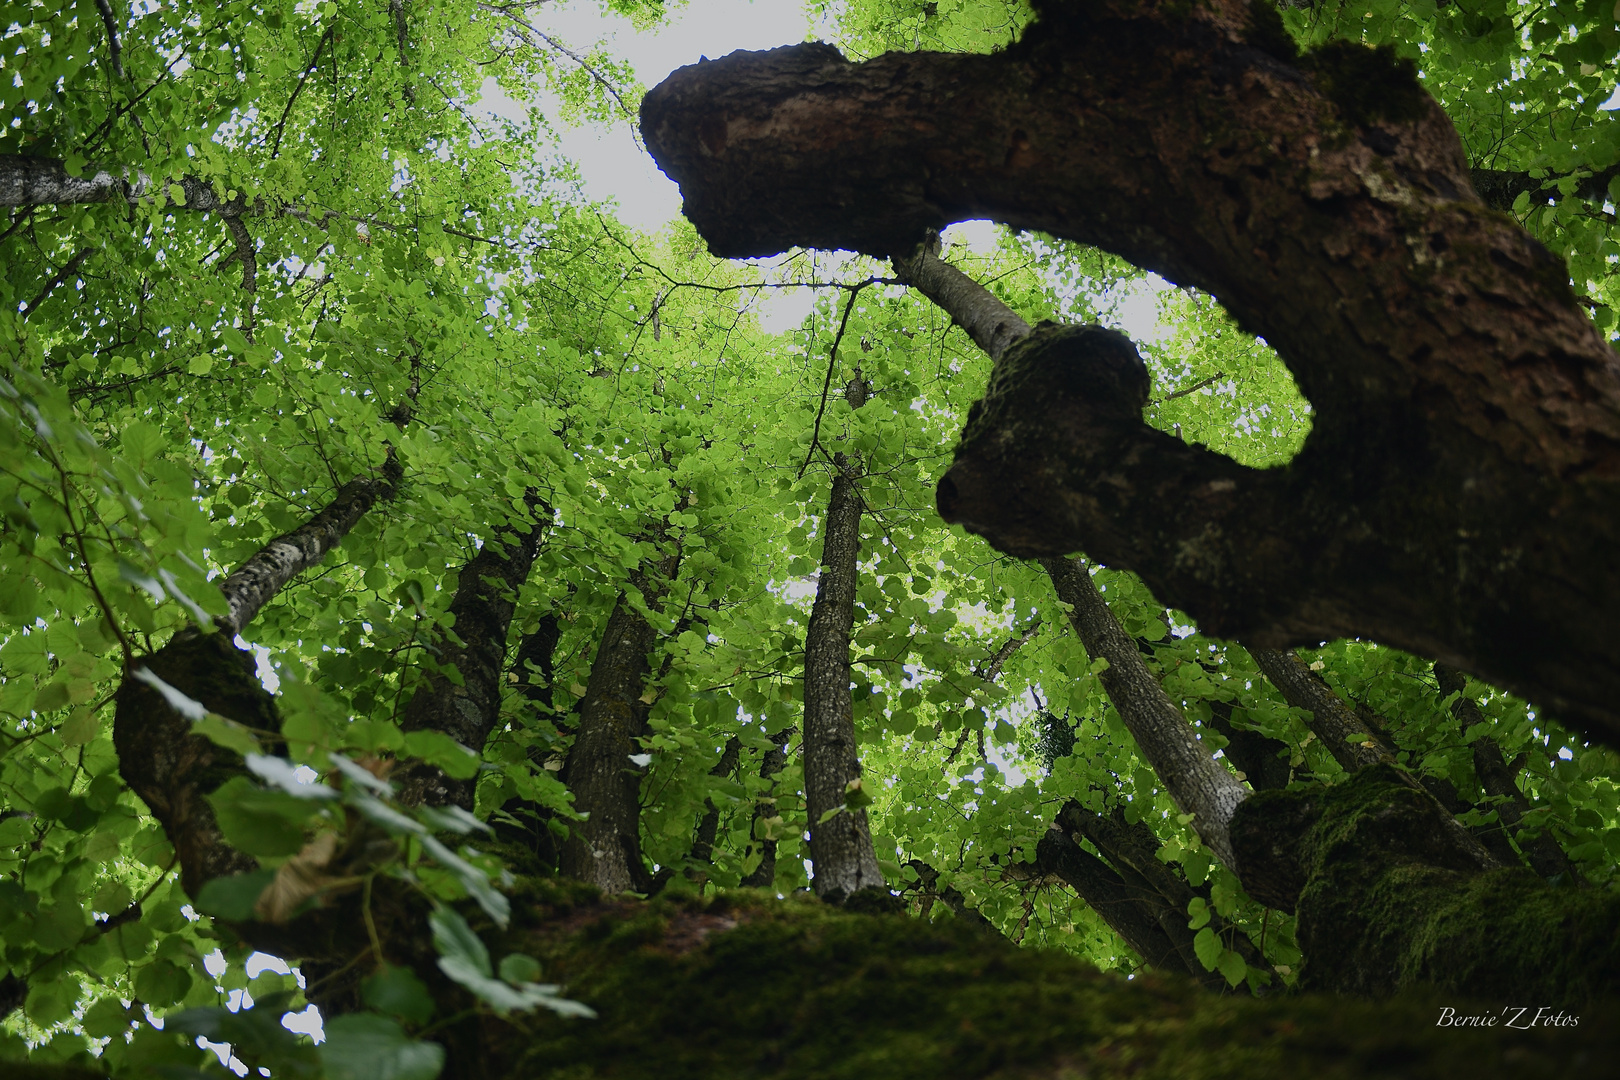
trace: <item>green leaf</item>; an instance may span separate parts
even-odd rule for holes
[[[237,849],[254,856],[276,857],[296,854],[303,847],[306,821],[320,808],[311,801],[281,791],[262,788],[237,775],[208,796],[226,840]]]
[[[425,984],[408,968],[390,965],[363,980],[361,987],[362,1000],[370,1007],[380,1012],[394,1016],[416,1025],[425,1025],[435,1012],[435,1004]]]
[[[211,879],[202,886],[196,899],[196,910],[233,922],[247,921],[253,918],[255,906],[260,896],[275,878],[275,872],[271,870],[261,870],[248,873],[232,875]]]
[[[452,969],[446,967],[446,963],[452,964],[456,972],[488,980],[492,976],[491,962],[487,948],[461,916],[451,908],[441,907],[433,912],[429,918],[435,944],[441,958],[440,967],[450,974]],[[461,981],[460,976],[452,973],[451,977]]]
[[[192,358],[188,364],[187,369],[188,373],[194,376],[203,376],[209,374],[214,364],[213,358],[210,354],[204,353]]]
[[[1222,956],[1226,950],[1213,929],[1207,925],[1198,931],[1194,938],[1194,950],[1197,958],[1207,971],[1214,971]]]
[[[1210,922],[1211,914],[1208,904],[1204,898],[1195,896],[1189,901],[1188,910],[1190,917],[1187,928],[1197,930],[1207,926]]]
[[[246,726],[214,713],[209,713],[194,722],[192,729],[194,733],[205,737],[215,744],[244,756],[261,754],[263,749],[257,737]]]
[[[405,753],[436,766],[452,778],[466,780],[477,774],[480,766],[480,757],[469,749],[442,732],[429,730],[410,732],[405,738]]]
[[[444,1048],[438,1044],[410,1038],[396,1021],[376,1014],[357,1013],[333,1017],[325,1023],[325,1041],[320,1048],[320,1058],[328,1080],[432,1080],[439,1075],[444,1063]]]
[[[170,1005],[182,999],[190,989],[193,980],[190,972],[178,967],[166,960],[158,959],[137,971],[134,983],[135,994],[145,1003],[160,1007]]]
[[[500,962],[499,973],[501,979],[512,984],[530,983],[535,982],[541,977],[542,971],[540,963],[533,958],[524,954],[516,953],[507,956]]]
[[[1218,966],[1219,970],[1230,986],[1235,987],[1245,979],[1248,971],[1248,967],[1241,955],[1235,951],[1227,950],[1220,958]]]

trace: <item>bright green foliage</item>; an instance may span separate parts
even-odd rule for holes
[[[321,1053],[262,1022],[306,1005],[296,975],[246,974],[247,951],[213,920],[250,913],[269,872],[349,810],[397,836],[414,877],[434,898],[442,969],[492,1010],[566,1009],[574,975],[536,944],[474,934],[460,915],[507,904],[498,860],[445,835],[457,822],[407,815],[367,787],[354,760],[413,757],[478,781],[477,817],[504,824],[529,803],[559,832],[576,813],[558,776],[602,629],[621,591],[659,628],[642,790],[643,849],[655,866],[703,871],[709,890],[735,887],[777,842],[776,892],[805,886],[805,814],[796,752],[776,777],[759,776],[760,758],[801,716],[803,648],[834,452],[858,448],[868,472],[852,674],[867,806],[885,871],[909,899],[920,859],[1012,939],[1132,972],[1141,961],[1065,887],[1018,872],[1066,799],[1148,824],[1191,887],[1200,959],[1234,985],[1264,986],[1233,945],[1247,934],[1287,984],[1301,961],[1290,918],[1260,908],[1200,843],[1133,745],[1041,572],[939,522],[932,491],[990,363],[924,299],[868,280],[885,266],[806,253],[771,267],[716,262],[684,222],[640,236],[586,202],[570,174],[534,165],[560,116],[489,122],[473,108],[486,77],[522,100],[549,86],[571,116],[623,124],[638,95],[623,64],[585,49],[574,60],[511,18],[468,0],[412,0],[399,24],[388,4],[143,5],[125,14],[119,77],[96,5],[13,5],[0,47],[0,149],[173,182],[199,176],[244,205],[249,249],[223,220],[164,202],[25,209],[0,226],[0,966],[29,979],[24,1007],[5,1020],[0,1057],[64,1062],[90,1051],[121,1072],[203,1061],[178,1028],[326,1075],[433,1076],[432,999],[402,968],[378,967],[363,984],[368,1013],[329,1021]],[[310,766],[335,798],[306,798],[269,772],[214,794],[227,838],[265,863],[265,877],[183,894],[168,841],[117,774],[110,705],[126,660],[225,610],[210,582],[321,507],[339,484],[380,465],[391,448],[406,467],[401,493],[369,513],[323,564],[285,588],[243,632],[277,691],[290,764]],[[1613,212],[1559,190],[1620,158],[1611,112],[1617,33],[1607,7],[1440,8],[1375,0],[1286,11],[1300,42],[1366,38],[1414,59],[1483,167],[1547,170],[1551,203],[1518,209],[1613,326]],[[1133,295],[1156,295],[1163,330],[1140,346],[1155,381],[1149,422],[1259,467],[1286,464],[1309,434],[1310,411],[1278,359],[1204,295],[1155,285],[1117,258],[1038,236],[1003,237],[995,251],[947,253],[1029,319],[1120,322]],[[498,731],[476,752],[396,723],[405,703],[439,657],[458,570],[495,531],[528,519],[531,490],[555,512],[513,620],[513,644],[555,613],[562,629],[548,707],[522,692],[539,671],[512,671]],[[1338,783],[1344,774],[1238,647],[1206,638],[1127,574],[1101,570],[1105,598],[1192,721],[1230,703],[1233,723],[1281,741],[1296,784]],[[1507,696],[1470,684],[1508,761],[1520,760],[1530,829],[1550,831],[1595,887],[1611,887],[1620,855],[1620,762]],[[1310,655],[1336,690],[1382,717],[1408,766],[1452,782],[1484,826],[1494,814],[1427,663],[1369,643],[1341,641]],[[990,49],[1010,39],[1029,12],[1003,0],[862,0],[818,7],[856,55],[898,48]],[[681,545],[679,573],[656,610],[628,586],[660,522]],[[816,285],[815,311],[792,333],[765,334],[756,313],[771,285]],[[847,947],[875,925],[897,949],[957,932],[828,915],[827,950]],[[750,941],[775,949],[804,940],[799,924],[762,915]],[[709,804],[720,810],[712,860],[690,866],[694,828]],[[1019,973],[1078,972],[1068,958],[1005,959]],[[1040,627],[988,681],[985,661],[1040,618]],[[876,395],[857,412],[841,396],[857,367]],[[735,775],[709,775],[730,736],[744,747]],[[662,16],[659,2],[609,3],[644,25]],[[216,742],[259,736],[204,719]],[[1187,1055],[1207,1014],[1188,1004]],[[597,1050],[558,1034],[562,1057]],[[893,961],[925,986],[936,970]]]

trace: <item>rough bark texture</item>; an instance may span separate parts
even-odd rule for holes
[[[1104,861],[1081,847],[1061,828],[1054,825],[1039,842],[1037,856],[1040,867],[1069,885],[1149,967],[1165,972],[1186,971],[1185,959],[1157,917],[1160,906],[1153,898],[1144,898]]]
[[[1016,555],[1056,555],[1079,549],[1108,564],[1137,570],[1163,602],[1189,612],[1206,632],[1274,649],[1357,634],[1440,659],[1512,689],[1598,736],[1620,738],[1620,564],[1610,557],[1620,538],[1620,362],[1577,303],[1562,263],[1476,196],[1455,129],[1402,62],[1343,42],[1300,58],[1268,5],[1219,0],[1205,4],[1048,1],[1022,41],[995,55],[890,54],[856,65],[820,43],[730,57],[676,71],[642,103],[646,145],[682,187],[686,212],[718,255],[763,255],[795,245],[853,249],[885,257],[910,251],[927,228],[983,217],[1100,246],[1217,298],[1280,353],[1316,411],[1308,444],[1288,468],[1255,471],[1142,426],[1145,379],[1127,342],[1095,332],[1052,331],[1013,349],[972,422],[939,494],[940,512]]]
[[[69,174],[61,160],[17,155],[0,155],[0,206],[6,207],[107,202],[135,202],[145,198],[159,199],[167,206],[232,216],[254,212],[239,198],[230,202],[218,196],[211,182],[197,177],[185,177],[177,181],[157,179],[137,170],[125,170],[119,175],[95,166],[85,166],[78,177]],[[185,199],[177,201],[168,189],[172,183],[179,186]]]
[[[862,503],[858,488],[859,462],[840,452],[836,456],[832,489],[823,523],[824,543],[817,592],[806,635],[803,746],[805,787],[816,895],[835,901],[869,888],[887,888],[877,863],[865,809],[846,809],[823,821],[822,816],[845,806],[847,785],[861,777],[853,719],[849,655],[857,581]]]
[[[1520,831],[1521,820],[1530,809],[1529,801],[1517,785],[1516,770],[1508,766],[1497,743],[1488,735],[1481,735],[1472,742],[1472,753],[1476,776],[1485,792],[1495,800],[1495,808],[1504,830],[1517,841],[1531,867],[1542,877],[1571,884],[1584,884],[1556,839],[1547,830],[1531,835]],[[1442,696],[1460,695],[1452,706],[1453,714],[1462,721],[1464,734],[1487,721],[1476,703],[1466,695],[1466,680],[1460,671],[1437,664],[1435,671]],[[1502,861],[1507,865],[1514,865],[1518,859],[1511,855]]]
[[[742,880],[740,886],[754,888],[770,888],[774,886],[777,852],[777,840],[758,838],[763,822],[778,815],[774,798],[762,795],[754,807],[752,834],[761,846],[761,860]],[[794,730],[790,729],[775,736],[777,743],[763,754],[759,774],[761,778],[771,782],[785,768],[787,747]]]
[[[459,574],[457,591],[450,604],[454,632],[463,645],[441,640],[438,663],[454,665],[461,679],[460,686],[436,671],[428,675],[412,696],[399,725],[404,732],[428,730],[442,732],[479,754],[499,719],[507,639],[519,589],[526,580],[542,539],[545,521],[533,523],[525,535],[502,534],[486,542]],[[407,804],[458,805],[471,811],[478,777],[457,781],[433,765],[413,764],[396,776],[399,800]]]
[[[241,631],[270,599],[296,575],[320,563],[328,551],[339,543],[354,525],[375,503],[392,497],[404,470],[391,451],[378,475],[360,475],[342,486],[328,505],[298,529],[270,541],[219,585],[229,604],[230,612],[215,623],[227,638]]]
[[[907,256],[893,258],[892,264],[896,277],[925,295],[943,310],[995,361],[999,360],[1012,343],[1028,335],[1032,327],[980,284],[939,257],[939,241],[937,232],[932,232]]]
[[[589,816],[576,824],[563,847],[561,865],[563,873],[614,895],[628,890],[646,892],[653,883],[642,858],[639,834],[639,793],[642,770],[629,759],[640,751],[637,739],[642,734],[647,710],[642,701],[651,671],[649,654],[659,637],[658,632],[622,592],[609,615],[580,706],[579,729],[560,777],[575,796],[575,808]],[[639,591],[649,608],[657,607],[678,564],[678,555],[670,554],[631,576],[631,585]]]
[[[1237,810],[1231,831],[1246,892],[1266,905],[1298,912],[1297,937],[1306,959],[1300,976],[1303,989],[1382,996],[1419,983],[1479,998],[1577,1008],[1620,991],[1620,896],[1604,891],[1550,887],[1523,867],[1488,869],[1479,864],[1473,845],[1457,842],[1443,809],[1392,766],[1377,764],[1336,786],[1257,794]]]
[[[705,799],[705,811],[698,824],[689,858],[695,863],[704,864],[712,862],[713,846],[718,832],[720,813],[719,807],[710,799]],[[710,777],[729,778],[737,770],[741,749],[741,741],[734,736],[728,739],[716,764],[709,772]],[[706,872],[698,867],[688,869],[688,876],[694,880],[706,880]]]
[[[1561,194],[1555,182],[1558,177],[1532,178],[1528,172],[1473,168],[1469,172],[1473,187],[1485,204],[1503,213],[1512,213],[1518,194],[1529,193],[1531,206],[1544,205],[1549,201],[1561,198]],[[1620,165],[1615,165],[1577,180],[1572,192],[1576,197],[1601,204],[1609,198],[1609,185],[1620,173]]]
[[[1070,619],[1091,660],[1105,659],[1109,666],[1099,675],[1108,696],[1147,761],[1181,810],[1194,815],[1193,828],[1224,865],[1236,869],[1227,830],[1234,811],[1250,792],[1225,766],[1215,760],[1142,660],[1135,643],[1114,618],[1083,565],[1070,559],[1041,559],[1054,584],[1059,598],[1071,607]]]
[[[1307,726],[1346,772],[1393,760],[1356,715],[1315,671],[1311,670],[1292,650],[1274,650],[1255,648],[1249,650],[1257,665],[1289,704],[1308,713]]]

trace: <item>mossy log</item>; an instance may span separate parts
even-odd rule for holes
[[[1383,1003],[1311,994],[1252,999],[1212,995],[1185,978],[1103,973],[1058,950],[1018,948],[950,918],[933,923],[904,915],[850,912],[808,898],[780,901],[746,890],[705,900],[687,893],[645,903],[532,892],[515,906],[530,916],[503,944],[543,957],[547,975],[600,1014],[588,1021],[544,1017],[482,1020],[453,1040],[448,1075],[539,1078],[762,1078],[1127,1077],[1452,1077],[1473,1069],[1484,1076],[1605,1076],[1620,1044],[1610,1005],[1581,1012],[1575,1027],[1521,1029],[1437,1026],[1446,1007],[1458,1015],[1498,1015],[1502,1002],[1477,1003],[1420,990]],[[476,1045],[476,1063],[456,1052]]]
[[[1305,989],[1377,996],[1422,983],[1449,992],[1577,1009],[1594,1000],[1620,993],[1620,896],[1608,890],[1551,886],[1525,867],[1479,871],[1438,818],[1445,811],[1390,765],[1366,768],[1338,786],[1256,793],[1239,808],[1231,829],[1246,890],[1265,904],[1298,913],[1298,939],[1306,957],[1300,976]]]

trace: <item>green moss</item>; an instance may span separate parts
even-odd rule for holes
[[[531,1018],[490,1041],[499,1065],[490,1075],[531,1078],[657,1077],[661,1080],[788,1077],[876,1080],[969,1077],[1273,1077],[1373,1075],[1398,1060],[1404,1077],[1449,1076],[1468,1066],[1499,1075],[1568,1075],[1584,1060],[1590,1076],[1620,1038],[1592,1016],[1576,1032],[1470,1032],[1466,1041],[1433,1026],[1441,1003],[1422,996],[1378,1004],[1313,997],[1261,1000],[1215,997],[1180,979],[1104,974],[1063,954],[1015,947],[948,921],[933,925],[907,916],[858,914],[813,902],[782,902],[755,894],[727,894],[716,900],[606,904],[595,922],[570,919],[568,932],[535,935],[527,946],[571,995],[599,1010],[596,1021]]]
[[[1301,976],[1302,987],[1338,993],[1383,994],[1418,984],[1499,1001],[1578,1009],[1595,999],[1620,993],[1620,896],[1608,891],[1552,887],[1521,867],[1482,873],[1471,871],[1437,828],[1436,807],[1426,795],[1409,787],[1391,767],[1377,767],[1361,771],[1344,784],[1310,792],[1272,792],[1240,812],[1246,818],[1285,819],[1288,803],[1311,803],[1315,820],[1293,851],[1305,884],[1298,898],[1298,937],[1306,957]]]
[[[1357,43],[1339,40],[1327,43],[1307,55],[1301,65],[1312,72],[1319,89],[1336,105],[1345,121],[1356,126],[1365,126],[1380,120],[1396,123],[1416,121],[1425,114],[1429,100],[1418,79],[1416,65],[1412,60],[1397,56],[1392,46],[1384,45],[1372,48]]]

